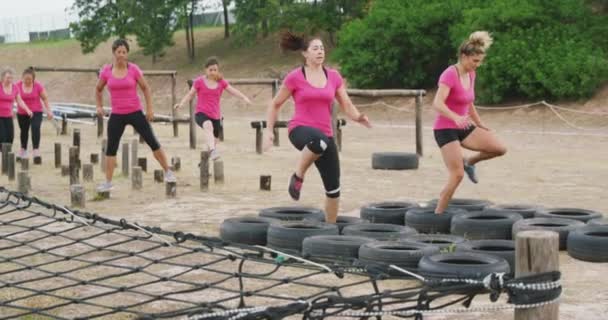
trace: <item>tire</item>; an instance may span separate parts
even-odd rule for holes
[[[373,239],[386,241],[391,240],[399,240],[411,235],[417,234],[416,230],[408,227],[391,224],[373,224],[362,224],[346,226],[343,230],[343,235],[368,237]]]
[[[554,218],[571,219],[581,221],[586,223],[590,220],[603,217],[601,213],[590,210],[573,208],[549,208],[541,210],[537,213],[537,217],[542,218]]]
[[[472,199],[462,198],[454,198],[449,201],[448,207],[455,208],[463,209],[467,211],[480,211],[488,206],[492,205],[492,202],[485,200]],[[429,202],[429,206],[436,207],[437,203],[438,203],[438,199],[434,199]]]
[[[360,211],[360,217],[373,223],[391,224],[404,225],[405,213],[410,209],[418,207],[418,204],[411,202],[402,202],[396,201],[394,202],[383,202],[373,203],[363,206]]]
[[[513,225],[513,239],[515,239],[518,232],[529,230],[544,230],[557,232],[559,235],[559,246],[560,250],[566,250],[567,246],[567,240],[569,232],[577,228],[586,225],[582,222],[577,220],[554,218],[534,218],[530,219],[520,220]]]
[[[307,221],[305,222],[286,222],[279,224],[271,224],[268,229],[267,238],[267,246],[280,251],[286,251],[286,253],[295,253],[299,254],[301,252],[303,240],[307,237],[319,235],[338,235],[338,227],[334,224],[328,224],[317,222]]]
[[[454,216],[451,222],[451,233],[455,235],[463,236],[464,238],[472,240],[485,239],[512,239],[512,227],[515,222],[523,219],[521,215],[515,213],[501,212],[494,212],[478,211]]]
[[[445,234],[450,233],[451,219],[456,215],[468,213],[465,210],[456,208],[447,208],[442,215],[438,215],[434,213],[435,209],[434,207],[424,207],[422,208],[414,208],[407,211],[405,215],[405,225],[414,228],[419,232],[432,234],[437,233],[443,233]]]
[[[401,241],[376,241],[362,245],[359,251],[359,263],[365,266],[381,265],[382,269],[386,271],[389,275],[396,276],[402,276],[407,277],[407,275],[397,270],[395,270],[387,267],[392,264],[405,269],[416,271],[420,259],[424,256],[438,253],[439,249],[436,247],[413,242]]]
[[[374,241],[373,239],[363,237],[351,236],[320,235],[305,238],[302,245],[302,253],[305,257],[318,258],[340,259],[345,260],[352,260],[358,258],[359,249],[363,244]]]
[[[220,238],[225,241],[235,243],[251,245],[266,245],[267,239],[267,231],[270,224],[275,223],[279,223],[280,221],[276,219],[259,217],[238,217],[225,219],[220,226]]]
[[[418,155],[414,153],[394,152],[377,152],[372,154],[372,169],[399,170],[417,169],[419,165]]]
[[[536,205],[516,204],[502,204],[498,205],[491,205],[485,208],[489,211],[494,211],[509,212],[518,213],[525,219],[529,219],[535,217],[538,211],[540,211],[544,207]]]
[[[570,232],[567,239],[567,250],[569,255],[574,258],[580,260],[594,262],[608,262],[608,225],[600,225],[596,226],[585,226],[577,229]]]
[[[336,224],[338,228],[341,235],[344,227],[351,225],[358,224],[369,223],[369,221],[357,217],[347,216],[338,216],[337,219]],[[307,218],[304,220],[310,220],[314,221],[325,222],[325,216],[323,216],[320,220],[318,217],[313,217]]]
[[[592,219],[587,222],[587,225],[608,225],[608,218],[595,218],[597,219]]]
[[[515,242],[512,240],[474,240],[472,241],[465,242],[456,246],[456,251],[458,252],[462,251],[479,253],[492,255],[500,257],[504,259],[508,262],[511,272],[515,272]]]
[[[466,240],[462,237],[454,235],[434,234],[417,234],[405,238],[404,241],[413,242],[434,246],[442,250],[448,249],[453,246],[456,247],[460,244],[464,243]]]
[[[491,273],[499,273],[503,272],[507,274],[511,272],[508,262],[504,259],[499,257],[483,254],[468,252],[454,252],[456,253],[438,254],[423,257],[420,261],[418,266],[418,270],[421,275],[432,278],[466,278],[479,279],[484,277]]]
[[[301,207],[295,206],[293,207],[275,207],[262,209],[259,213],[259,217],[264,217],[278,219],[284,221],[299,221],[303,220],[307,218],[317,218],[318,220],[323,219],[325,215],[323,211],[319,209],[307,207]]]

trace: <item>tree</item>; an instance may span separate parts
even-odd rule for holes
[[[224,38],[226,38],[226,39],[230,37],[229,26],[229,18],[228,5],[230,4],[231,0],[222,0],[223,11],[224,19],[224,28],[225,33]]]
[[[181,4],[181,0],[147,0],[145,1],[132,1],[130,11],[133,15],[134,22],[133,26],[134,33],[137,37],[137,42],[143,49],[144,55],[151,55],[154,64],[158,57],[164,55],[164,49],[168,46],[174,45],[173,39],[173,35],[178,25],[178,16],[176,10],[177,6]]]

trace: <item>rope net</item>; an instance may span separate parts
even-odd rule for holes
[[[227,243],[218,238],[164,230],[119,220],[108,219],[88,212],[74,211],[0,187],[0,320],[31,316],[38,316],[53,319],[278,319],[286,318],[321,319],[334,317],[377,318],[387,315],[420,319],[427,314],[448,312],[483,311],[531,307],[554,302],[560,295],[559,273],[555,272],[515,279],[499,274],[491,274],[483,279],[397,278],[388,276],[388,270],[394,266],[376,265],[359,266],[356,261],[335,261],[330,264],[313,263],[300,257],[285,260],[266,248]],[[470,308],[473,298],[480,294],[489,295],[491,301],[497,301],[502,292],[507,292],[509,304]],[[458,308],[445,308],[457,304],[463,305]]]

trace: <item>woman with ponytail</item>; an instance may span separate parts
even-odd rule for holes
[[[448,67],[441,75],[438,82],[438,89],[433,102],[433,107],[438,113],[434,126],[434,135],[449,173],[448,181],[440,194],[435,213],[442,214],[447,207],[455,191],[466,173],[469,179],[474,183],[478,182],[474,167],[478,162],[501,156],[506,153],[506,148],[490,129],[483,124],[474,106],[476,69],[481,65],[487,50],[493,42],[489,33],[485,31],[478,31],[473,33],[460,46],[457,64]],[[479,152],[472,157],[464,158],[462,148]]]
[[[288,32],[283,32],[281,42],[282,50],[300,51],[305,60],[305,64],[291,71],[285,78],[282,86],[270,105],[268,109],[267,120],[267,128],[265,132],[264,148],[269,149],[274,139],[273,130],[279,110],[289,97],[293,98],[295,106],[295,112],[288,126],[289,138],[294,147],[300,150],[300,155],[295,171],[291,176],[288,191],[293,200],[299,200],[301,189],[307,169],[314,163],[320,173],[326,193],[325,207],[326,221],[330,223],[336,222],[339,207],[340,185],[340,170],[338,152],[333,136],[331,111],[333,100],[337,99],[343,112],[353,120],[367,127],[371,127],[368,117],[358,111],[348,96],[343,80],[338,71],[324,66],[325,53],[323,43],[319,37],[308,38]]]

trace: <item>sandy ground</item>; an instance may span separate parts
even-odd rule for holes
[[[148,157],[148,172],[144,174],[144,190],[132,191],[130,178],[121,177],[120,150],[118,155],[119,163],[114,177],[115,189],[110,200],[94,201],[95,185],[104,180],[99,165],[95,166],[95,183],[88,183],[86,210],[116,219],[121,218],[147,225],[208,235],[217,235],[219,223],[225,218],[257,213],[261,208],[296,204],[287,197],[286,185],[298,155],[288,141],[286,132],[283,128],[280,135],[281,145],[262,155],[255,154],[255,135],[248,122],[263,119],[265,97],[259,96],[254,107],[247,108],[232,100],[224,102],[226,140],[219,146],[225,168],[225,183],[221,185],[210,182],[209,192],[200,192],[197,163],[203,145],[202,134],[198,132],[197,150],[188,149],[188,126],[180,125],[180,136],[173,139],[170,125],[157,124],[153,127],[169,157],[181,156],[182,168],[178,173],[178,198],[166,200],[163,185],[153,183],[153,170],[160,168],[145,145],[139,145],[139,156]],[[592,209],[608,214],[608,201],[606,197],[608,174],[608,119],[599,117],[574,119],[579,126],[592,127],[600,130],[574,130],[555,118],[545,109],[531,109],[512,112],[482,112],[483,119],[508,146],[508,153],[502,158],[480,164],[478,168],[481,181],[477,186],[465,180],[457,192],[457,197],[487,199],[497,203],[532,203],[555,207],[559,206]],[[432,137],[432,113],[425,106],[424,123],[424,155],[420,160],[420,169],[412,171],[379,171],[371,169],[371,153],[382,151],[415,151],[412,105],[411,101],[390,101],[401,109],[366,108],[375,126],[371,131],[350,122],[344,129],[343,148],[341,155],[342,181],[342,198],[340,214],[358,216],[360,207],[368,202],[400,200],[426,201],[436,197],[447,177],[439,151]],[[560,258],[564,289],[560,311],[561,319],[604,319],[608,311],[607,264],[595,264],[574,260],[562,251]],[[60,170],[53,167],[53,142],[63,143],[63,162],[67,163],[67,151],[72,136],[56,136],[54,127],[45,122],[43,130],[43,166],[31,166],[32,194],[49,202],[69,205],[69,178],[60,176]],[[308,173],[299,205],[322,206],[323,188],[316,169],[312,168]],[[102,139],[97,139],[95,126],[70,123],[70,129],[77,127],[82,130],[82,162],[89,163],[89,153],[100,152]],[[476,319],[480,316],[493,319],[511,319],[512,312],[428,317],[428,319]],[[259,191],[259,175],[272,175],[272,191]],[[137,138],[129,127],[121,142],[129,142]],[[2,175],[0,184],[16,190],[16,182],[10,182]],[[291,110],[288,106],[281,114],[281,119],[288,119]]]

